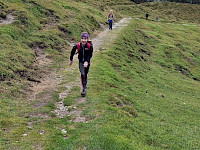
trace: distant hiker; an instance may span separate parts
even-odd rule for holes
[[[92,56],[93,52],[93,47],[91,43],[89,41],[89,36],[87,32],[83,32],[81,35],[81,41],[72,47],[69,63],[69,66],[71,66],[73,62],[73,57],[77,50],[79,62],[79,68],[81,76],[82,91],[81,94],[83,96],[87,95],[86,94],[87,77],[88,75],[90,64],[90,60]]]
[[[114,17],[112,10],[111,9],[109,14],[108,14],[107,18],[109,25],[109,29],[113,30],[112,29],[112,24]]]
[[[156,22],[158,22],[158,16],[156,16]]]
[[[148,13],[144,16],[146,16],[146,21],[148,18],[149,14]]]

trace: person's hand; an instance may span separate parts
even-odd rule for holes
[[[86,68],[88,66],[88,62],[86,61],[85,61],[83,66]]]
[[[70,67],[72,65],[73,61],[70,60],[68,64]]]

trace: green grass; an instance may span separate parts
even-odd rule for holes
[[[27,80],[30,76],[37,79],[40,77],[40,71],[42,74],[45,70],[38,70],[38,68],[35,64],[35,59],[36,55],[34,49],[38,48],[47,55],[47,57],[54,61],[46,69],[54,70],[62,68],[64,63],[67,63],[70,49],[71,49],[67,43],[67,40],[74,42],[78,41],[80,37],[80,33],[87,30],[91,35],[96,30],[101,30],[99,22],[106,24],[106,16],[110,7],[104,8],[104,5],[97,8],[95,2],[91,1],[89,5],[85,2],[69,1],[58,0],[54,1],[50,0],[33,0],[35,1],[28,0],[20,1],[22,0],[12,1],[14,0],[4,1],[0,0],[1,12],[1,17],[3,17],[10,12],[14,16],[15,20],[12,24],[0,26],[0,82],[0,100],[1,106],[0,135],[0,149],[30,149],[33,147],[48,147],[50,141],[54,141],[58,136],[49,135],[55,131],[54,127],[57,124],[67,128],[64,120],[60,122],[50,111],[55,108],[54,103],[58,101],[58,96],[55,92],[51,95],[53,100],[40,109],[31,108],[37,101],[31,103],[27,105],[26,94],[30,87]],[[49,123],[44,122],[43,118],[37,117],[29,118],[25,118],[26,114],[32,113],[37,114],[38,112],[42,114],[47,114],[51,117],[50,122],[55,119],[56,120],[53,127],[49,127]],[[49,131],[45,136],[42,136],[38,133],[41,129],[46,125]],[[28,122],[33,122],[33,128],[31,129],[27,128]],[[120,12],[115,14],[120,18],[124,15]],[[23,136],[24,132],[28,134],[28,136]],[[57,130],[59,136],[61,130]],[[45,140],[51,137],[49,142]],[[63,135],[59,137],[63,140]],[[66,79],[65,83],[70,79]]]
[[[198,138],[200,133],[199,129],[199,101],[200,97],[199,92],[200,85],[198,81],[200,77],[197,70],[199,70],[199,56],[199,49],[197,37],[199,36],[198,27],[191,27],[168,25],[164,23],[150,23],[147,21],[136,21],[134,20],[121,34],[108,51],[102,53],[95,57],[95,66],[91,68],[92,78],[90,78],[90,85],[91,83],[89,99],[92,106],[88,112],[94,111],[102,116],[94,121],[94,124],[102,126],[97,131],[102,130],[104,131],[96,133],[91,142],[97,150],[99,145],[103,149],[112,149],[114,143],[116,149],[162,149],[166,148],[171,149],[198,149],[200,144]],[[184,37],[187,32],[191,32],[186,41]],[[105,142],[93,142],[102,140],[104,136],[107,138]],[[120,135],[122,139],[112,140]],[[166,33],[171,33],[175,36],[167,36]],[[95,131],[89,130],[90,134]],[[194,61],[192,64],[189,59]],[[176,66],[180,66],[178,70]],[[128,146],[124,148],[123,145]],[[187,46],[187,49],[183,48]]]
[[[91,1],[88,6],[85,2],[67,1],[58,0],[56,1],[52,1],[50,0],[47,2],[43,0],[41,1],[37,0],[33,1],[26,0],[24,1],[13,1],[1,2],[2,13],[8,14],[9,11],[15,18],[14,22],[9,25],[1,25],[0,32],[1,53],[0,66],[0,77],[1,81],[13,79],[17,79],[18,75],[25,77],[25,78],[36,69],[34,65],[34,50],[32,49],[39,47],[43,51],[48,54],[51,59],[55,60],[55,64],[60,64],[69,52],[66,53],[67,43],[65,39],[71,40],[77,42],[79,39],[81,32],[86,31],[92,34],[96,30],[100,29],[99,22],[106,24],[106,17],[108,10],[110,6],[103,11],[99,8],[94,8],[93,5],[97,3]],[[123,15],[123,11],[120,11],[115,13],[118,21]],[[132,3],[125,0],[126,3]],[[122,4],[122,2],[118,3],[116,5]],[[130,6],[126,5],[125,8]],[[50,26],[45,28],[46,25]]]
[[[149,15],[149,20],[156,20],[156,16],[160,17],[159,18],[159,21],[163,21],[185,23],[190,23],[188,24],[195,23],[200,23],[200,19],[198,13],[197,13],[199,10],[199,5],[192,5],[177,3],[166,2],[162,3],[157,2],[155,3],[144,3],[139,6],[140,10],[139,10],[138,14],[144,18],[145,18],[145,14],[148,13]],[[141,11],[142,9],[142,13]],[[189,6],[191,7],[188,7]]]
[[[83,0],[79,1],[45,0],[4,1],[0,0],[0,8],[3,16],[10,10],[16,19],[11,25],[0,25],[0,117],[0,149],[47,149],[51,150],[74,149],[104,150],[145,149],[196,149],[200,148],[199,113],[200,66],[199,46],[200,38],[199,27],[195,25],[199,22],[199,5],[195,5],[167,3],[150,3],[132,6],[133,2],[114,0],[99,1]],[[59,101],[58,93],[65,90],[63,84],[73,84],[74,79],[79,76],[78,69],[68,72],[58,70],[66,68],[70,49],[66,40],[77,42],[82,31],[88,31],[92,37],[93,32],[100,29],[99,23],[106,24],[106,16],[110,9],[114,10],[116,21],[123,17],[131,16],[138,19],[133,19],[129,26],[121,32],[115,41],[104,50],[93,56],[88,83],[88,94],[86,103],[78,106],[84,107],[83,114],[90,120],[86,123],[76,123],[70,122],[71,117],[58,118],[51,112],[55,107],[55,102]],[[33,103],[27,104],[26,96],[28,87],[27,80],[29,76],[37,77],[37,66],[34,65],[35,59],[34,49],[39,47],[54,62],[46,68],[61,72],[63,79],[59,89],[52,93],[52,99],[44,107],[37,109],[32,108]],[[79,87],[74,87],[64,101],[65,105],[74,105],[74,100],[80,96]],[[49,118],[45,119],[41,116],[29,117],[29,113],[44,115],[48,114]],[[150,21],[145,21],[144,17],[146,12],[150,13]],[[158,13],[163,15],[159,17],[159,22],[152,21]],[[61,132],[62,128],[67,130],[66,136]],[[28,128],[28,123],[32,123],[32,128]],[[47,23],[51,27],[44,27]],[[193,10],[193,15],[189,16]]]
[[[70,106],[74,104],[76,99],[80,97],[80,92],[79,94],[80,88],[81,87],[73,87],[70,91],[67,97],[63,99],[65,100],[63,100],[64,106]]]

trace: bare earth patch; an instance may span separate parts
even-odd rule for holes
[[[1,19],[0,17],[0,25],[2,24],[6,24],[4,25],[9,24],[10,24],[14,21],[14,17],[10,14],[8,14],[5,19]]]
[[[55,71],[50,71],[48,70],[48,66],[52,61],[42,51],[43,50],[36,46],[32,48],[35,53],[36,58],[36,64],[38,65],[39,69],[44,71],[44,73],[42,74],[40,79],[37,79],[41,82],[30,82],[31,86],[32,93],[31,93],[29,98],[29,102],[36,102],[33,106],[34,109],[40,108],[45,106],[48,102],[52,101],[52,93],[57,90],[57,89],[60,85],[59,84],[64,81],[63,80],[61,75],[60,75]],[[80,78],[78,75],[75,80],[73,82],[65,84],[66,90],[62,91],[64,92],[59,93],[59,97],[60,101],[56,103],[55,102],[56,109],[51,112],[56,113],[56,117],[63,118],[67,116],[71,116],[71,121],[75,123],[83,122],[87,122],[86,116],[82,115],[83,108],[80,108],[78,105],[81,103],[85,103],[87,99],[86,97],[81,97],[75,100],[75,104],[72,106],[64,106],[63,101],[68,95],[71,89],[75,86],[81,85],[80,84]],[[100,50],[105,49],[106,51],[106,45],[108,45],[111,41],[117,37],[117,35],[122,28],[127,25],[131,18],[125,18],[118,22],[113,25],[113,30],[109,30],[104,27],[102,32],[99,33],[96,37],[92,39],[94,47],[94,53],[96,53]],[[29,114],[29,118],[37,117],[42,121],[43,121],[49,117],[47,114],[43,114],[43,113],[38,112],[36,113],[31,113]],[[73,65],[73,68],[72,66],[65,69],[65,71],[70,72],[70,71],[74,72],[77,65]],[[31,127],[34,122],[29,121],[28,126]],[[77,60],[77,56],[74,60],[74,64],[75,64]],[[70,46],[73,43],[69,43]]]
[[[81,98],[77,99],[75,105],[71,106],[69,106],[68,107],[63,105],[63,99],[68,95],[70,90],[74,84],[78,85],[80,81],[79,82],[79,78],[77,78],[76,83],[75,83],[72,85],[67,85],[65,91],[59,94],[59,99],[60,97],[61,101],[56,103],[56,110],[52,111],[60,118],[63,118],[67,116],[72,116],[72,121],[76,123],[83,122],[87,122],[87,120],[85,116],[81,115],[82,113],[82,112],[81,108],[77,108],[78,104],[86,102],[87,98]],[[102,47],[105,47],[110,42],[117,37],[117,33],[124,27],[127,25],[132,18],[125,18],[118,22],[113,25],[113,30],[110,30],[110,32],[107,28],[103,27],[104,29],[105,30],[100,33],[99,33],[97,37],[93,38],[92,40],[94,47],[94,51],[98,51],[101,49],[107,49]],[[72,106],[73,110],[71,110],[71,108]]]

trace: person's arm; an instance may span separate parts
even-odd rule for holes
[[[90,60],[93,54],[93,47],[90,43],[90,51],[89,49],[88,54],[85,62],[84,63],[84,67],[87,67],[89,62],[90,62]]]
[[[72,65],[73,61],[73,57],[75,53],[77,48],[77,44],[74,46],[73,47],[71,51],[70,58],[68,65],[69,63],[69,66]]]
[[[109,13],[107,17],[108,22],[110,20],[112,16],[109,16],[112,14]]]

